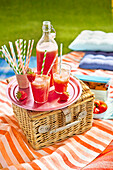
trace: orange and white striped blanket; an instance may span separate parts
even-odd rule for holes
[[[0,169],[5,169],[3,170],[9,169],[13,170],[20,169],[36,170],[40,169],[45,170],[59,170],[88,169],[113,169],[113,120],[93,120],[93,127],[88,131],[80,135],[77,135],[51,146],[42,149],[37,151],[32,148],[27,141],[25,136],[20,128],[16,119],[14,116],[11,104],[11,101],[7,98],[6,93],[7,83],[4,81],[0,81]],[[71,54],[74,58],[77,53],[78,57],[82,55],[82,53],[73,52],[68,55],[63,56],[63,60],[69,59]],[[76,62],[74,63],[72,71],[74,72],[74,70],[80,72],[80,70],[85,73],[86,71],[79,69],[77,69]]]

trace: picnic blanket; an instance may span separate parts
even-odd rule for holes
[[[13,112],[12,107],[11,101],[7,98],[6,93],[7,84],[5,80],[1,80],[0,83],[0,169],[27,169],[34,170],[32,169],[53,170],[61,170],[84,169],[113,169],[113,155],[112,157],[113,151],[113,120],[106,120],[94,119],[92,128],[88,131],[80,135],[76,135],[72,137],[61,142],[55,144],[51,146],[38,150],[34,150],[27,141],[25,136],[20,128],[16,118],[15,117]],[[78,73],[82,74],[86,74],[103,75],[104,72],[106,76],[113,76],[112,71],[111,74],[107,71],[97,70],[97,73],[93,71],[89,70],[85,70],[78,68],[79,60],[84,54],[83,52],[73,52],[63,56],[63,61],[69,62],[72,66],[72,74]]]

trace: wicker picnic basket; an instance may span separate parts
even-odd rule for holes
[[[34,149],[39,149],[43,147],[46,147],[60,141],[70,137],[77,134],[80,134],[88,130],[92,127],[93,111],[94,95],[90,90],[88,86],[86,85],[81,81],[80,81],[82,88],[82,93],[80,98],[74,103],[66,108],[53,111],[42,112],[36,111],[32,111],[24,109],[14,104],[12,104],[14,113],[18,121],[21,128],[26,136],[26,137],[28,141]]]

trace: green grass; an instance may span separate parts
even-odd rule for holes
[[[57,34],[56,39],[56,40],[59,46],[62,41],[63,45],[63,54],[71,51],[68,49],[68,45],[73,41],[82,30],[101,30],[107,32],[113,32],[113,22],[111,12],[111,0],[53,0],[17,0],[1,0],[0,9],[0,46],[4,45],[5,43],[8,47],[8,42],[11,41],[14,43],[15,40],[19,38],[26,39],[26,40],[33,39],[35,40],[35,42],[32,55],[36,56],[36,51],[35,49],[37,41],[39,40],[42,34],[42,22],[45,20],[50,20],[55,29]]]

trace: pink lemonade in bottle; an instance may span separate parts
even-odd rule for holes
[[[45,103],[48,99],[49,90],[50,84],[50,77],[46,75],[41,75],[43,76],[39,75],[36,75],[36,76],[35,80],[31,83],[32,93],[33,93],[34,101],[37,103]]]
[[[41,44],[39,48],[38,44],[36,49],[37,61],[37,71],[39,75],[41,72],[43,60],[44,55],[45,51],[45,49],[47,50],[45,62],[44,67],[43,74],[46,75],[50,67],[53,62],[53,61],[56,56],[55,64],[54,62],[55,66],[53,66],[55,70],[56,63],[58,63],[58,49],[56,45],[56,47],[52,44],[54,43],[48,42]],[[50,82],[50,86],[53,85],[53,80],[52,69],[50,72],[51,78]]]
[[[43,32],[43,34],[41,38],[38,42],[36,48],[37,64],[37,71],[39,75],[41,72],[43,60],[44,55],[45,51],[46,50],[47,50],[45,62],[44,67],[43,74],[47,75],[46,74],[48,73],[49,69],[55,58],[56,58],[55,63],[53,64],[58,63],[58,46],[55,40],[54,41],[53,33],[51,33],[51,29],[53,28],[50,22],[51,21],[44,21],[43,24],[43,28],[42,26]],[[51,75],[50,86],[53,85],[53,81],[52,68],[49,73]],[[54,65],[53,67],[55,67]]]

